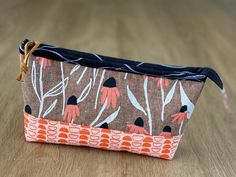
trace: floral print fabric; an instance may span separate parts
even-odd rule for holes
[[[174,80],[122,72],[111,71],[109,70],[93,68],[61,62],[54,61],[49,59],[32,56],[28,63],[29,69],[23,84],[23,89],[26,112],[30,109],[29,113],[36,117],[78,124],[124,131],[141,134],[156,135],[162,134],[181,135],[185,126],[193,111],[195,106],[194,106],[202,89],[204,82],[189,81],[183,80]]]

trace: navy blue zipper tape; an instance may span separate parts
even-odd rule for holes
[[[45,44],[41,44],[32,54],[35,56],[39,56],[47,58],[53,60],[75,64],[77,64],[88,67],[97,68],[101,68],[109,70],[125,72],[137,74],[142,75],[146,75],[166,78],[171,79],[186,80],[201,81],[205,82],[206,78],[210,78],[219,88],[223,89],[223,84],[218,74],[213,69],[206,67],[186,67],[156,64],[153,64],[123,59],[111,57],[90,53],[81,52],[73,50],[66,49]],[[24,45],[30,40],[26,39],[20,43],[19,48],[20,53],[24,55]]]

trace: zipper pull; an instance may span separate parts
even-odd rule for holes
[[[25,77],[26,72],[28,71],[28,67],[27,65],[29,57],[39,46],[41,44],[38,42],[30,41],[26,43],[24,47],[24,59],[22,63],[20,65],[20,73],[18,77],[17,78],[18,81],[22,81],[22,83]]]

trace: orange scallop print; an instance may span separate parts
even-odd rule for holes
[[[52,143],[67,144],[79,146],[88,146],[92,147],[118,151],[125,151],[157,157],[168,159],[172,159],[176,151],[179,142],[182,136],[172,136],[164,134],[163,136],[153,136],[146,134],[140,134],[128,132],[124,132],[116,130],[111,130],[102,128],[98,128],[86,126],[77,125],[69,123],[65,124],[59,121],[55,125],[55,121],[53,122],[55,131],[52,136],[50,132],[49,126],[44,126],[52,124],[52,120],[48,119],[43,119],[35,117],[25,112],[24,114],[25,124],[28,126],[25,126],[25,136],[27,141],[34,142],[43,142]],[[170,127],[167,126],[163,129],[164,133],[168,133]],[[76,128],[76,133],[70,133],[71,128]],[[33,125],[38,129],[34,130],[28,128]],[[33,124],[29,119],[35,120]],[[93,137],[96,136],[96,138]]]

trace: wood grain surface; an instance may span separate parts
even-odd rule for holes
[[[152,176],[195,176],[232,177],[236,176],[236,119],[235,115],[236,87],[236,0],[182,0],[178,1],[164,0],[102,0],[98,1],[86,0],[70,0],[66,1],[56,0],[25,1],[21,0],[15,1],[1,1],[0,10],[0,40],[1,44],[0,51],[0,101],[0,177],[44,177],[51,176],[72,177],[76,176],[89,177],[97,176],[101,177]],[[28,38],[63,47],[126,58],[132,58],[140,61],[178,65],[201,66],[207,66],[215,68],[222,77],[230,99],[231,112],[225,110],[222,103],[222,97],[219,90],[211,81],[207,81],[194,113],[181,142],[173,161],[164,160],[128,153],[113,152],[89,148],[58,145],[30,143],[25,142],[23,130],[23,115],[22,111],[23,105],[20,83],[15,80],[19,70],[18,61],[18,43],[25,38]]]

